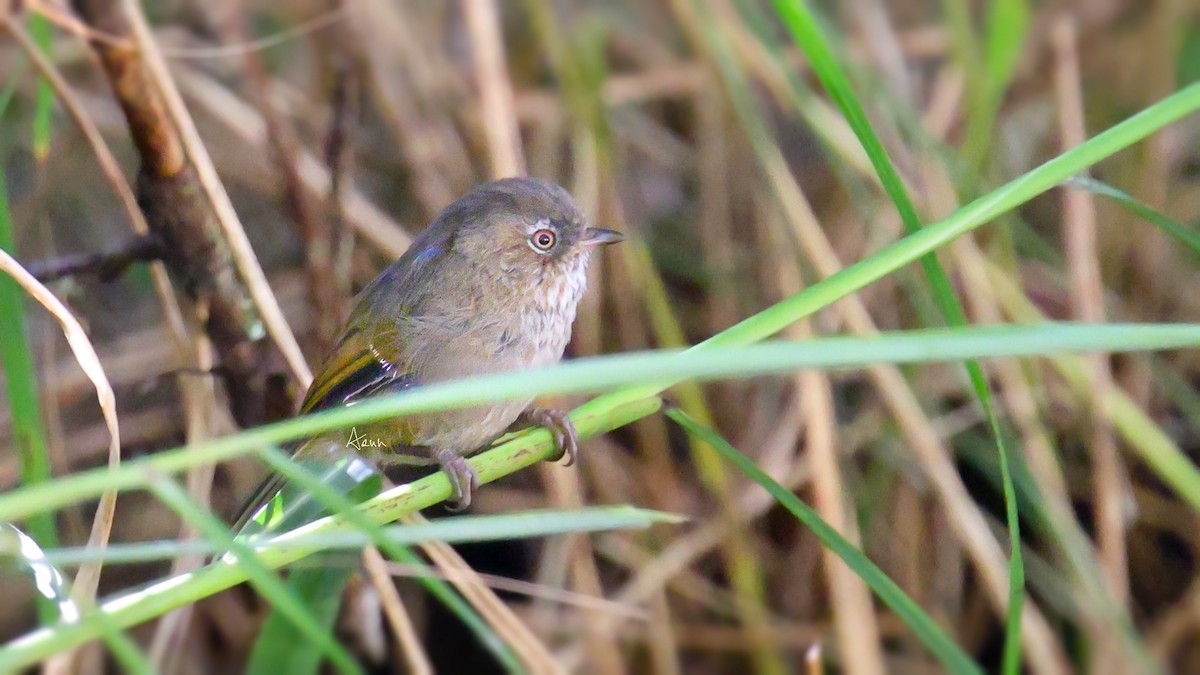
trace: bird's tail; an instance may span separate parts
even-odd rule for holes
[[[277,473],[272,473],[260,483],[239,511],[232,529],[235,535],[247,535],[265,532],[284,532],[330,514],[329,509],[303,486]],[[382,477],[373,465],[339,443],[325,439],[313,439],[283,447],[301,468],[307,470],[313,479],[356,502],[364,500],[378,493],[382,485]]]

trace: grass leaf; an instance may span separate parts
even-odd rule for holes
[[[863,553],[821,518],[818,513],[765,473],[749,458],[735,449],[718,434],[698,424],[681,410],[671,409],[665,413],[691,434],[703,439],[752,480],[767,490],[774,498],[817,536],[821,543],[845,562],[901,619],[951,673],[982,674],[982,669],[896,584]]]

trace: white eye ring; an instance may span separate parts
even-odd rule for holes
[[[529,237],[528,241],[531,247],[536,252],[543,254],[548,253],[554,247],[557,242],[557,235],[552,229],[544,228],[536,231]]]

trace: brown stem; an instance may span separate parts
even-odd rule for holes
[[[25,266],[35,278],[44,283],[69,276],[90,274],[95,276],[101,281],[108,282],[117,278],[133,263],[160,259],[163,254],[161,240],[155,233],[145,235],[131,235],[117,247],[107,252],[76,254],[66,255],[42,261],[35,261]]]
[[[176,127],[171,122],[165,102],[151,80],[141,55],[128,40],[113,41],[92,39],[91,44],[109,78],[115,96],[125,116],[141,161],[137,184],[138,201],[152,232],[161,239],[164,263],[190,298],[206,310],[206,327],[219,356],[234,418],[244,427],[261,423],[267,358],[271,349],[246,287],[233,266],[231,251],[193,170]],[[105,35],[128,39],[132,27],[121,3],[108,0],[73,0],[72,6],[89,27]]]

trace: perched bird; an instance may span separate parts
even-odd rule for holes
[[[586,268],[594,248],[624,239],[617,231],[589,227],[568,193],[555,184],[532,178],[509,178],[482,185],[445,208],[400,259],[387,268],[362,291],[335,346],[309,388],[300,412],[305,413],[349,405],[370,397],[446,380],[554,364],[562,358],[586,283]],[[336,433],[362,457],[380,464],[437,464],[449,476],[459,508],[468,506],[479,479],[465,458],[490,443],[516,423],[539,425],[550,429],[561,452],[573,463],[578,444],[572,424],[564,412],[530,407],[531,400],[511,400],[461,409],[408,416]]]

